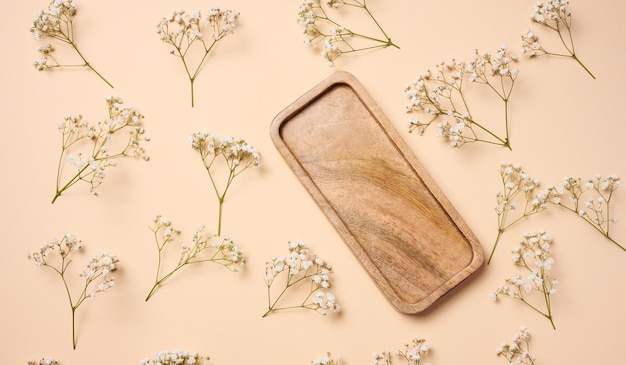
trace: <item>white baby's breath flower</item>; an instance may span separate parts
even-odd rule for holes
[[[364,2],[357,1],[333,0],[303,0],[298,10],[297,19],[301,32],[305,37],[304,43],[308,46],[315,48],[322,43],[324,47],[321,53],[328,66],[333,66],[336,59],[342,55],[377,48],[385,48],[390,46],[400,48],[391,41]],[[382,36],[374,36],[357,33],[340,24],[338,20],[330,14],[333,10],[341,8],[349,4],[344,10],[362,10],[364,15],[376,25]]]
[[[327,354],[312,361],[311,364],[314,365],[337,365],[341,364],[341,358],[337,356],[333,360],[331,353],[327,351]]]
[[[58,275],[59,275],[64,285],[70,304],[72,315],[72,340],[73,348],[76,349],[76,333],[75,329],[76,321],[76,310],[88,299],[94,298],[100,292],[105,292],[114,285],[113,278],[110,273],[117,268],[118,258],[114,255],[102,250],[97,251],[95,257],[90,257],[85,268],[81,272],[79,276],[84,278],[84,283],[77,296],[72,296],[71,285],[66,276],[67,270],[72,262],[72,253],[79,251],[82,246],[80,240],[70,233],[67,233],[60,238],[55,238],[40,245],[39,251],[33,253],[28,256],[29,259],[34,261],[37,267],[42,267],[49,268]],[[58,255],[60,260],[48,260],[51,254]]]
[[[207,356],[201,356],[194,352],[189,352],[178,349],[172,351],[164,350],[151,357],[142,359],[139,363],[139,365],[209,365],[210,358]]]
[[[510,278],[505,279],[505,284],[497,288],[495,292],[491,294],[491,299],[495,301],[501,295],[516,299],[520,301],[540,313],[549,320],[553,328],[554,328],[550,295],[556,293],[556,287],[558,284],[558,280],[551,278],[549,273],[555,260],[550,256],[550,251],[552,238],[543,231],[536,232],[525,232],[517,247],[513,250],[512,259],[513,263],[529,273],[526,278],[518,273],[514,273]],[[536,292],[540,293],[545,305],[545,311],[541,311],[538,304],[535,304],[531,295]]]
[[[30,358],[26,360],[26,364],[29,365],[60,365],[60,363],[55,360],[55,359],[51,357],[47,357],[42,359],[38,361],[36,361]]]
[[[565,177],[561,186],[552,186],[548,189],[547,196],[547,202],[560,207],[575,214],[593,227],[603,236],[623,251],[626,251],[626,248],[615,240],[611,234],[611,224],[617,223],[617,217],[613,216],[614,209],[611,209],[611,202],[617,189],[622,185],[620,178],[616,175],[610,175],[605,177],[597,173],[594,177],[590,177],[585,179],[568,176]]]
[[[100,195],[97,188],[101,185],[106,175],[104,170],[115,166],[114,160],[125,157],[148,160],[141,138],[145,132],[142,125],[143,115],[130,105],[124,105],[122,99],[114,96],[106,97],[108,109],[108,116],[103,120],[95,124],[87,122],[82,116],[66,115],[63,121],[56,126],[63,136],[56,183],[56,192],[52,201],[53,203],[69,188],[79,182],[85,182],[90,184],[90,193],[96,196]],[[75,173],[64,185],[61,181],[63,160],[74,166]],[[125,144],[112,143],[119,137],[127,140]],[[83,141],[85,145],[75,154],[68,154],[73,150],[81,148],[79,141]],[[115,150],[110,146],[115,145]]]
[[[98,72],[93,67],[85,58],[78,48],[75,40],[76,28],[73,21],[77,11],[77,5],[75,1],[67,0],[52,0],[48,7],[47,11],[39,10],[37,16],[33,19],[30,27],[30,31],[36,40],[47,39],[52,39],[71,46],[84,63],[80,64],[65,64],[59,63],[53,55],[54,47],[49,43],[37,47],[36,50],[41,56],[39,59],[33,62],[34,67],[39,71],[56,68],[81,66],[90,69],[111,87],[114,86]]]
[[[157,288],[159,287],[175,273],[187,265],[206,262],[219,264],[234,272],[238,272],[245,263],[243,252],[235,243],[231,238],[208,234],[205,230],[204,226],[199,227],[193,235],[192,241],[190,245],[182,245],[177,265],[166,274],[161,274],[161,264],[165,251],[180,233],[178,229],[172,226],[170,220],[158,215],[152,220],[154,224],[151,230],[155,238],[159,257],[155,282],[145,300],[148,301],[154,294]]]
[[[402,359],[408,365],[429,365],[429,363],[422,363],[422,361],[425,357],[430,349],[430,347],[422,337],[415,337],[412,342],[404,345],[404,350],[396,350],[396,356]],[[383,351],[381,355],[375,356],[375,361],[374,365],[391,365],[391,360],[387,352]]]
[[[528,331],[526,327],[522,326],[519,332],[512,336],[511,343],[502,342],[496,350],[496,355],[504,357],[509,364],[520,365],[534,365],[537,357],[529,352],[530,333]]]
[[[580,60],[574,49],[574,44],[572,34],[572,13],[569,7],[569,1],[565,0],[549,0],[544,3],[540,1],[536,2],[533,8],[533,12],[530,16],[531,21],[539,25],[541,29],[549,30],[547,32],[555,32],[563,47],[563,52],[551,51],[544,48],[539,42],[539,38],[536,33],[529,28],[526,28],[521,38],[522,40],[521,48],[522,52],[530,57],[534,57],[544,55],[569,58],[573,59],[594,79],[596,78],[591,72]]]
[[[421,136],[431,124],[436,123],[437,131],[436,135],[446,140],[452,148],[458,148],[468,143],[481,142],[499,145],[509,148],[507,106],[518,72],[513,65],[517,59],[514,55],[510,55],[505,44],[501,46],[494,55],[487,52],[480,52],[476,51],[474,59],[468,62],[455,59],[437,64],[435,71],[428,71],[419,75],[405,88],[405,94],[409,101],[409,105],[405,108],[407,113],[423,113],[426,121],[416,118],[411,118],[407,123],[410,132],[416,131]],[[496,94],[505,104],[504,135],[500,136],[486,125],[475,119],[469,110],[466,103],[456,103],[457,99],[467,101],[466,94],[466,84],[474,84],[483,85]]]
[[[530,177],[522,168],[519,164],[514,164],[510,162],[501,162],[499,172],[502,183],[502,188],[496,192],[497,205],[495,210],[497,214],[498,231],[495,242],[488,261],[490,263],[502,234],[513,225],[523,219],[530,216],[541,212],[548,208],[548,200],[551,196],[549,189],[545,191],[538,191],[539,184],[538,180]],[[521,204],[518,210],[518,202],[525,202]],[[518,216],[511,217],[510,214],[517,214]]]
[[[213,6],[208,12],[207,17],[202,20],[201,10],[197,9],[189,13],[182,9],[174,10],[160,20],[157,25],[157,33],[160,39],[172,47],[170,53],[180,58],[190,82],[191,90],[191,104],[193,108],[195,103],[194,90],[194,82],[208,59],[207,55],[212,51],[216,44],[226,36],[235,32],[237,19],[240,14],[235,11],[217,6]],[[194,64],[189,58],[192,53],[191,49],[199,49],[202,54],[200,61]]]
[[[262,316],[264,317],[273,312],[286,309],[299,308],[313,310],[324,315],[340,311],[340,307],[336,300],[334,295],[326,290],[331,286],[329,281],[332,270],[331,265],[322,258],[313,254],[303,241],[296,240],[288,242],[289,257],[272,256],[266,264],[265,275],[265,280],[268,292],[268,311]],[[309,286],[309,292],[302,303],[295,305],[286,304],[283,295],[295,286]],[[280,284],[284,284],[281,293],[273,299],[272,286],[277,282],[278,278],[282,278]],[[290,270],[285,270],[286,266]]]

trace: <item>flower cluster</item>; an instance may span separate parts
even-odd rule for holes
[[[521,327],[519,332],[512,337],[511,344],[504,342],[500,344],[496,351],[496,355],[504,357],[509,365],[534,365],[537,357],[530,353],[529,345],[531,336],[526,327]]]
[[[322,43],[324,48],[322,54],[328,66],[333,66],[336,59],[343,54],[392,46],[399,49],[391,40],[371,13],[364,0],[324,0],[322,5],[322,0],[304,0],[299,8],[297,21],[301,28],[301,32],[305,35],[305,44],[315,48]],[[343,26],[336,20],[329,16],[328,9],[350,8],[358,9],[366,13],[369,18],[374,22],[384,38],[378,38],[355,32]]]
[[[316,359],[311,362],[312,365],[338,365],[342,362],[340,357],[335,357],[333,360],[331,353],[329,352],[328,351],[326,355]]]
[[[218,209],[218,221],[217,234],[221,235],[222,213],[224,200],[234,178],[249,168],[258,166],[260,161],[260,156],[256,149],[242,139],[230,137],[225,137],[219,138],[207,131],[194,133],[189,137],[189,141],[193,149],[198,152],[208,173],[219,204]],[[224,186],[220,188],[217,183],[212,169],[214,164],[218,159],[223,161],[226,165],[228,172]]]
[[[626,249],[612,238],[610,234],[611,224],[617,223],[617,218],[611,215],[610,205],[614,192],[623,185],[618,175],[614,175],[603,177],[600,173],[594,176],[584,179],[565,176],[563,183],[560,187],[554,186],[549,189],[550,194],[549,201],[553,204],[557,205],[579,216],[593,227],[601,234],[623,250]]]
[[[548,191],[543,191],[537,192],[539,184],[538,180],[529,176],[522,168],[519,164],[513,164],[509,162],[501,162],[499,172],[502,184],[502,189],[496,192],[497,205],[495,209],[497,215],[498,227],[498,231],[496,239],[488,261],[490,262],[503,232],[521,220],[529,216],[544,211],[548,206]],[[517,204],[522,201],[522,208]],[[513,218],[509,214],[517,214]]]
[[[391,357],[390,353],[387,351],[382,351],[379,353],[375,353],[373,354],[374,360],[373,365],[390,365],[392,364]]]
[[[158,264],[156,274],[155,282],[146,298],[146,301],[150,299],[157,288],[179,270],[186,265],[208,262],[219,264],[234,272],[238,272],[240,267],[244,265],[243,251],[237,247],[232,239],[215,235],[211,235],[205,232],[204,227],[201,227],[194,233],[191,245],[182,245],[179,258],[177,264],[168,274],[161,276],[160,274],[164,253],[164,249],[180,234],[179,230],[172,226],[171,221],[157,214],[153,219],[153,226],[151,230],[153,232],[158,252]]]
[[[504,296],[519,300],[549,320],[553,328],[555,328],[552,314],[551,301],[551,295],[556,293],[556,288],[558,284],[558,280],[550,277],[550,272],[554,263],[554,259],[550,255],[550,246],[552,242],[552,238],[542,231],[537,233],[533,232],[524,233],[523,238],[512,252],[511,259],[515,265],[524,269],[528,273],[525,275],[515,273],[511,278],[507,278],[504,285],[497,288],[495,292],[491,294],[492,300],[496,301],[499,296]],[[533,293],[540,293],[542,298],[545,303],[545,311],[538,308],[529,297]]]
[[[234,11],[215,6],[208,11],[208,15],[203,19],[200,10],[195,10],[190,14],[181,9],[174,10],[160,20],[157,26],[157,32],[161,40],[174,48],[169,52],[181,59],[191,85],[191,105],[194,106],[194,83],[207,59],[208,55],[216,44],[227,35],[235,31],[238,14]],[[200,60],[194,66],[190,59],[196,55]]]
[[[591,178],[583,179],[566,176],[561,186],[552,185],[542,191],[538,189],[539,183],[537,179],[531,177],[523,171],[520,165],[507,162],[501,162],[499,172],[503,188],[496,192],[497,205],[495,209],[497,215],[498,229],[495,241],[488,262],[492,259],[496,248],[503,233],[512,226],[527,217],[544,211],[551,205],[558,206],[577,215],[590,225],[604,237],[626,252],[625,247],[617,242],[611,235],[611,225],[617,223],[617,218],[611,214],[611,201],[616,190],[622,186],[619,176],[615,175],[603,177],[600,173]]]
[[[406,365],[420,365],[420,361],[423,360],[430,348],[423,338],[415,337],[410,344],[405,344],[403,350],[396,350],[396,356],[400,358],[404,361],[406,361]],[[390,353],[386,351],[383,351],[379,353],[374,353],[374,361],[373,365],[392,365],[392,359]],[[428,365],[431,363],[425,363],[422,365]]]
[[[330,286],[329,277],[332,271],[331,265],[322,258],[312,253],[302,241],[290,241],[288,244],[289,256],[273,257],[266,264],[265,275],[268,297],[268,309],[263,318],[272,312],[288,309],[301,308],[312,310],[324,315],[341,310],[333,294],[327,291]],[[290,305],[279,306],[288,290],[300,285],[306,286],[308,282],[309,289],[303,300]],[[283,272],[285,278],[282,282],[284,286],[279,294],[272,301],[272,286]]]
[[[477,51],[473,60],[469,62],[454,59],[449,62],[440,62],[433,73],[429,70],[420,75],[405,88],[405,93],[410,102],[406,109],[407,113],[418,113],[425,114],[429,120],[423,122],[416,118],[411,118],[408,122],[409,132],[416,131],[420,136],[432,124],[437,121],[438,136],[443,138],[453,147],[460,147],[467,143],[480,142],[499,145],[510,148],[508,129],[508,104],[518,72],[512,64],[516,61],[516,57],[508,54],[506,45],[501,45],[494,55],[488,52],[481,53]],[[491,131],[489,127],[474,117],[470,112],[466,90],[467,84],[477,84],[484,85],[501,99],[504,104],[504,119],[505,131],[504,136],[500,136]]]
[[[79,51],[75,42],[75,33],[73,21],[76,14],[76,2],[72,0],[53,0],[48,7],[48,11],[40,10],[32,22],[30,30],[36,40],[47,38],[54,39],[71,46],[82,60],[83,64],[62,64],[57,61],[52,54],[54,50],[53,46],[49,43],[36,48],[41,57],[32,63],[38,71],[54,68],[67,67],[86,67],[94,72],[111,87],[113,87],[85,58],[81,52]]]
[[[75,313],[79,306],[86,300],[90,298],[94,298],[98,293],[104,292],[113,287],[115,283],[110,273],[115,270],[119,261],[117,257],[105,251],[98,250],[95,257],[90,257],[86,266],[80,274],[84,279],[84,284],[77,297],[72,297],[66,277],[66,273],[69,266],[72,261],[70,255],[75,252],[81,249],[81,241],[76,239],[72,234],[68,233],[63,236],[44,243],[40,247],[38,251],[29,255],[28,258],[34,261],[36,266],[41,267],[46,267],[51,269],[60,276],[67,293],[72,313],[72,336],[73,348],[76,348],[75,323]],[[60,257],[60,262],[54,259],[50,261],[50,255],[54,253]]]
[[[528,27],[522,35],[522,40],[521,51],[531,57],[542,55],[548,55],[571,58],[575,60],[591,77],[595,79],[595,77],[591,72],[580,60],[576,54],[571,30],[572,26],[571,11],[569,9],[569,1],[565,0],[550,0],[545,3],[537,2],[533,8],[533,12],[530,16],[531,21],[556,33],[564,48],[566,53],[561,53],[548,51],[539,43],[537,34]]]
[[[210,358],[207,356],[201,356],[193,352],[189,352],[178,349],[177,350],[171,351],[165,350],[158,353],[154,356],[150,358],[146,358],[140,361],[138,365],[209,365]]]
[[[52,203],[69,188],[80,181],[88,182],[91,186],[90,191],[92,195],[99,196],[98,188],[104,180],[106,168],[115,166],[115,160],[124,157],[141,158],[147,161],[149,158],[140,142],[150,140],[149,137],[143,137],[144,129],[142,125],[143,115],[138,112],[131,106],[123,104],[123,100],[117,97],[107,97],[108,117],[102,121],[95,124],[89,122],[81,116],[67,115],[57,126],[62,136],[62,147],[57,169],[56,190]],[[74,166],[76,173],[63,185],[61,181],[63,160]],[[124,144],[116,143],[112,137],[126,133],[126,140]],[[74,154],[68,154],[71,150],[79,150]]]
[[[425,339],[417,337],[409,344],[405,344],[404,350],[398,350],[396,353],[397,355],[407,361],[407,365],[420,365],[420,362],[430,349],[429,345],[425,343]],[[428,365],[428,363],[424,364]]]
[[[27,365],[59,365],[59,362],[50,357],[43,359],[36,361],[32,359],[27,359],[26,361]]]

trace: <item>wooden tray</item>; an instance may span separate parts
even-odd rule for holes
[[[443,194],[361,84],[349,73],[337,72],[319,84],[277,115],[271,125],[271,136],[278,150],[389,301],[402,313],[416,313],[425,309],[479,268],[483,261],[482,247],[469,228]]]

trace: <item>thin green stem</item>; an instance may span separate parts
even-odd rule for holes
[[[373,15],[364,3],[363,4],[363,8],[368,14],[382,33],[388,41],[386,42],[388,46],[392,46],[398,49],[400,49],[400,47],[395,44],[391,41],[391,39],[387,34]]]
[[[612,238],[607,235],[605,235],[606,238],[617,246],[624,251],[626,251],[626,248],[620,244]]]
[[[504,106],[505,112],[504,110],[505,118],[505,145],[511,152],[513,150],[512,149],[510,145],[509,133],[508,108],[508,96],[504,101]]]
[[[195,105],[194,87],[194,83],[195,79],[191,78],[190,79],[191,97],[191,107],[193,108]]]
[[[268,310],[263,314],[263,318],[273,312],[280,310],[298,308],[302,307],[303,308],[312,309],[305,306],[305,305],[281,307],[277,308],[276,307],[277,304],[289,288],[306,279],[312,277],[308,273],[310,269],[307,269],[304,275],[297,279],[292,282],[293,276],[289,272],[286,285],[276,299],[271,304],[271,284],[267,284],[268,290],[267,289],[268,297]],[[305,298],[305,302],[310,296],[315,290],[314,290],[309,293],[309,295]]]
[[[559,26],[559,22],[557,21],[556,25],[556,30],[560,40],[565,48],[569,53],[574,60],[594,79],[596,79],[595,75],[584,65],[576,55],[573,38],[571,31],[571,24],[568,23],[566,19],[561,19],[565,25],[568,35],[569,41],[569,45],[563,37],[561,30]]]
[[[487,263],[489,265],[494,254],[497,246],[498,244],[503,231],[502,229],[498,229],[498,232],[492,249],[489,257]]]
[[[220,196],[222,197],[218,197],[218,216],[217,231],[217,235],[220,236],[221,236],[222,215],[223,209],[224,195]]]
[[[76,343],[75,326],[75,313],[77,308],[73,307],[72,308],[72,337],[73,349],[76,349]]]
[[[582,66],[585,71],[594,79],[596,79],[595,75],[584,65],[576,55],[572,54],[572,58],[581,66]]]
[[[158,259],[157,268],[155,276],[155,283],[148,294],[145,300],[146,301],[148,301],[151,297],[159,284],[159,273],[161,269],[162,259],[162,251],[166,244],[168,240],[167,238],[164,242],[163,245],[159,245],[159,243],[157,235],[157,230],[153,230],[153,232],[158,253]]]
[[[71,40],[68,39],[69,43],[75,50],[84,62],[84,66],[89,68],[90,69],[100,78],[110,87],[113,88],[115,87],[102,75],[89,63],[77,47],[75,43]]]
[[[64,275],[67,268],[72,261],[70,259],[66,264],[66,255],[62,255],[61,270],[58,269],[45,263],[43,266],[50,268],[60,276],[64,286],[70,306],[72,314],[72,339],[73,349],[76,349],[75,320],[75,313],[77,309],[81,302],[77,302],[77,304],[74,304],[69,287]]]
[[[610,241],[620,248],[622,250],[626,252],[626,247],[623,246],[611,237],[609,235],[608,230],[604,231],[601,227],[595,224],[591,221],[583,217],[584,220],[603,236]],[[577,208],[572,209],[564,205],[559,203],[558,205],[575,214],[578,216],[580,216]]]
[[[523,298],[520,298],[521,301],[530,308],[532,309],[546,318],[550,321],[553,328],[554,329],[556,329],[551,315],[545,313],[537,308],[527,301],[522,297]]]
[[[147,302],[154,294],[157,288],[167,280],[175,273],[179,270],[186,265],[186,262],[176,266],[176,268],[174,269],[169,273],[156,281],[148,294],[145,300]],[[158,278],[158,274],[157,272],[157,276]]]

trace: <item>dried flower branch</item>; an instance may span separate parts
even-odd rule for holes
[[[301,308],[315,311],[323,315],[340,311],[340,306],[336,301],[334,295],[325,290],[330,287],[329,276],[332,271],[331,265],[322,258],[312,253],[302,241],[290,241],[288,245],[289,255],[278,257],[274,256],[266,263],[265,276],[268,298],[268,310],[263,314],[263,318],[271,313],[281,310]],[[288,291],[296,287],[309,285],[308,293],[301,302],[291,305],[279,306]],[[282,281],[284,286],[278,295],[273,300],[272,286],[282,273],[286,273],[286,278]]]
[[[619,176],[615,175],[604,177],[599,173],[592,178],[583,179],[579,178],[565,177],[561,187],[552,186],[549,190],[549,202],[559,206],[577,215],[589,224],[602,235],[624,251],[626,251],[626,248],[618,243],[615,239],[611,237],[610,231],[611,225],[617,223],[617,218],[612,216],[610,203],[616,190],[622,186]],[[564,200],[562,195],[566,195]]]
[[[407,362],[406,365],[420,365],[420,363],[426,355],[430,348],[423,338],[415,337],[410,344],[405,344],[403,350],[396,350],[396,356]],[[382,351],[382,352],[374,354],[374,365],[392,365],[392,361],[390,353],[386,351]],[[425,363],[422,365],[428,365],[431,363]]]
[[[516,61],[516,57],[507,55],[507,45],[502,45],[493,56],[487,52],[481,53],[477,51],[474,59],[469,62],[454,60],[438,64],[434,73],[429,70],[420,75],[405,88],[405,93],[411,103],[406,107],[407,113],[424,113],[428,118],[427,122],[422,122],[417,118],[413,118],[408,121],[409,132],[416,131],[420,136],[432,124],[437,120],[437,135],[449,142],[451,147],[460,147],[467,143],[480,142],[504,146],[510,149],[508,105],[518,73],[517,69],[512,67],[512,63]],[[504,105],[504,136],[495,133],[485,124],[474,117],[470,109],[466,89],[468,84],[484,85],[501,99]]]
[[[391,356],[389,352],[387,351],[382,351],[379,353],[374,353],[373,358],[374,356],[374,361],[373,365],[392,365]]]
[[[555,293],[558,280],[551,278],[549,274],[554,263],[554,259],[550,255],[550,246],[552,242],[552,238],[542,231],[536,233],[532,232],[524,233],[523,238],[512,252],[511,259],[515,265],[524,269],[530,273],[526,276],[516,273],[510,278],[507,278],[504,285],[497,288],[495,292],[491,294],[492,300],[497,301],[498,296],[506,296],[520,301],[537,312],[548,319],[554,329],[556,329],[553,319],[551,303],[551,295]],[[533,293],[540,293],[545,303],[545,310],[540,309],[528,297]]]
[[[33,64],[37,70],[41,70],[65,67],[86,67],[94,72],[113,89],[113,85],[98,72],[85,58],[78,48],[75,39],[75,31],[73,22],[76,14],[76,2],[72,0],[53,0],[50,4],[47,12],[41,9],[31,24],[30,30],[36,40],[48,38],[57,40],[71,46],[81,58],[83,64],[62,64],[57,61],[52,54],[54,49],[50,43],[37,47],[37,50],[41,55],[40,59],[33,62]]]
[[[497,356],[503,356],[509,365],[513,364],[518,365],[535,365],[536,358],[537,357],[530,353],[530,334],[525,327],[521,327],[520,332],[515,334],[512,338],[512,343],[508,344],[504,342],[500,344],[496,351]]]
[[[61,239],[57,238],[42,244],[37,252],[30,254],[28,258],[34,261],[36,266],[50,268],[60,276],[69,300],[72,314],[72,338],[73,348],[76,349],[75,321],[75,314],[77,310],[87,299],[95,297],[97,293],[104,292],[113,287],[115,283],[110,273],[116,269],[118,261],[117,257],[105,251],[98,250],[95,257],[89,258],[87,265],[80,275],[84,280],[83,288],[79,292],[78,296],[73,297],[66,276],[67,270],[72,261],[70,255],[75,252],[81,249],[81,241],[77,240],[72,234],[66,233]],[[60,256],[60,262],[57,260],[49,261],[49,257],[51,253],[55,253]]]
[[[365,0],[324,0],[324,7],[321,0],[304,0],[299,9],[298,16],[298,23],[301,27],[301,31],[306,37],[305,44],[315,48],[322,42],[324,46],[323,56],[329,66],[334,66],[334,62],[340,55],[379,48],[385,48],[391,46],[399,48],[384,31],[367,6]],[[383,38],[379,38],[355,32],[343,26],[336,20],[330,17],[325,6],[331,9],[348,8],[359,9],[365,12],[382,34]]]
[[[82,115],[75,116],[71,115],[66,116],[57,126],[62,136],[61,152],[57,167],[56,190],[52,203],[69,188],[80,181],[85,181],[91,185],[90,191],[92,195],[99,196],[98,188],[102,182],[105,176],[104,172],[106,168],[115,166],[115,160],[124,157],[141,158],[147,161],[149,159],[140,143],[142,140],[149,141],[148,137],[142,138],[144,131],[141,122],[144,117],[131,106],[124,106],[122,99],[115,97],[107,97],[108,117],[94,125],[83,119]],[[67,159],[68,163],[76,168],[76,174],[64,184],[60,183],[62,176],[61,172],[63,163]],[[122,146],[112,143],[114,135],[119,135],[123,132],[127,133],[127,142]],[[69,150],[75,148],[79,149],[82,145],[82,150],[66,157]]]
[[[155,223],[151,229],[156,243],[158,254],[158,262],[154,284],[150,290],[146,299],[147,302],[154,294],[155,290],[179,270],[188,265],[209,262],[221,265],[234,272],[238,272],[240,266],[244,265],[243,251],[238,248],[233,240],[227,237],[223,237],[207,234],[202,226],[195,232],[190,246],[182,245],[178,262],[174,268],[165,275],[160,276],[165,248],[180,234],[179,230],[173,227],[169,219],[164,218],[159,214],[151,220]]]
[[[221,235],[223,204],[227,193],[234,179],[244,171],[251,167],[259,166],[260,156],[254,147],[239,138],[227,137],[218,138],[214,135],[206,131],[202,132],[193,133],[189,138],[192,148],[198,152],[208,173],[218,201],[218,213],[217,236]],[[228,172],[224,187],[219,188],[212,170],[214,162],[219,159],[223,160],[228,168]]]
[[[331,353],[329,352],[328,351],[326,355],[316,359],[310,363],[313,365],[337,365],[341,364],[341,358],[337,356],[333,360]]]
[[[533,8],[533,14],[529,15],[532,21],[557,33],[559,39],[565,49],[566,53],[557,53],[549,51],[539,44],[538,37],[536,33],[527,28],[522,36],[522,53],[526,53],[531,58],[536,56],[545,55],[550,55],[560,57],[573,58],[594,80],[596,77],[592,73],[580,60],[576,54],[572,34],[572,25],[571,10],[569,10],[569,1],[565,0],[550,0],[545,3],[537,2]]]
[[[202,21],[201,10],[196,10],[190,14],[181,9],[174,10],[160,21],[157,26],[157,32],[161,40],[174,48],[169,53],[180,58],[190,82],[191,92],[191,106],[194,107],[194,83],[207,60],[208,55],[217,43],[229,34],[234,33],[236,25],[236,20],[239,14],[234,11],[214,6],[208,13],[206,20]],[[192,64],[190,58],[199,57],[199,62]]]
[[[146,358],[140,361],[139,365],[209,365],[210,358],[207,356],[201,356],[193,352],[188,352],[178,349],[177,350],[171,351],[165,350],[158,353],[154,356],[150,358]]]
[[[425,343],[425,339],[417,337],[413,339],[412,343],[404,345],[404,350],[398,350],[396,353],[397,355],[407,361],[407,365],[420,365],[420,362],[430,349],[429,345]]]
[[[222,237],[215,235],[210,235],[205,232],[204,227],[200,227],[193,235],[192,243],[190,246],[182,245],[178,262],[174,268],[166,274],[161,277],[161,272],[164,253],[165,248],[170,246],[170,244],[180,233],[179,229],[174,228],[169,220],[158,215],[152,219],[154,224],[151,230],[154,235],[158,253],[158,263],[156,273],[155,282],[145,300],[148,301],[153,295],[156,289],[175,273],[187,265],[209,262],[221,265],[234,272],[238,272],[240,266],[244,265],[243,251],[238,248],[233,240],[227,237]]]
[[[496,248],[503,233],[516,223],[527,217],[543,211],[548,208],[547,199],[548,191],[536,193],[539,181],[530,177],[528,174],[523,171],[520,165],[507,162],[501,162],[499,172],[501,178],[503,189],[496,192],[497,204],[496,208],[498,227],[497,235],[488,262],[489,264],[493,256]],[[523,200],[523,209],[518,209],[518,201]],[[519,212],[516,217],[509,217],[514,212]]]
[[[43,359],[36,361],[32,359],[27,359],[26,361],[27,365],[59,365],[59,363],[57,361],[50,357]]]

